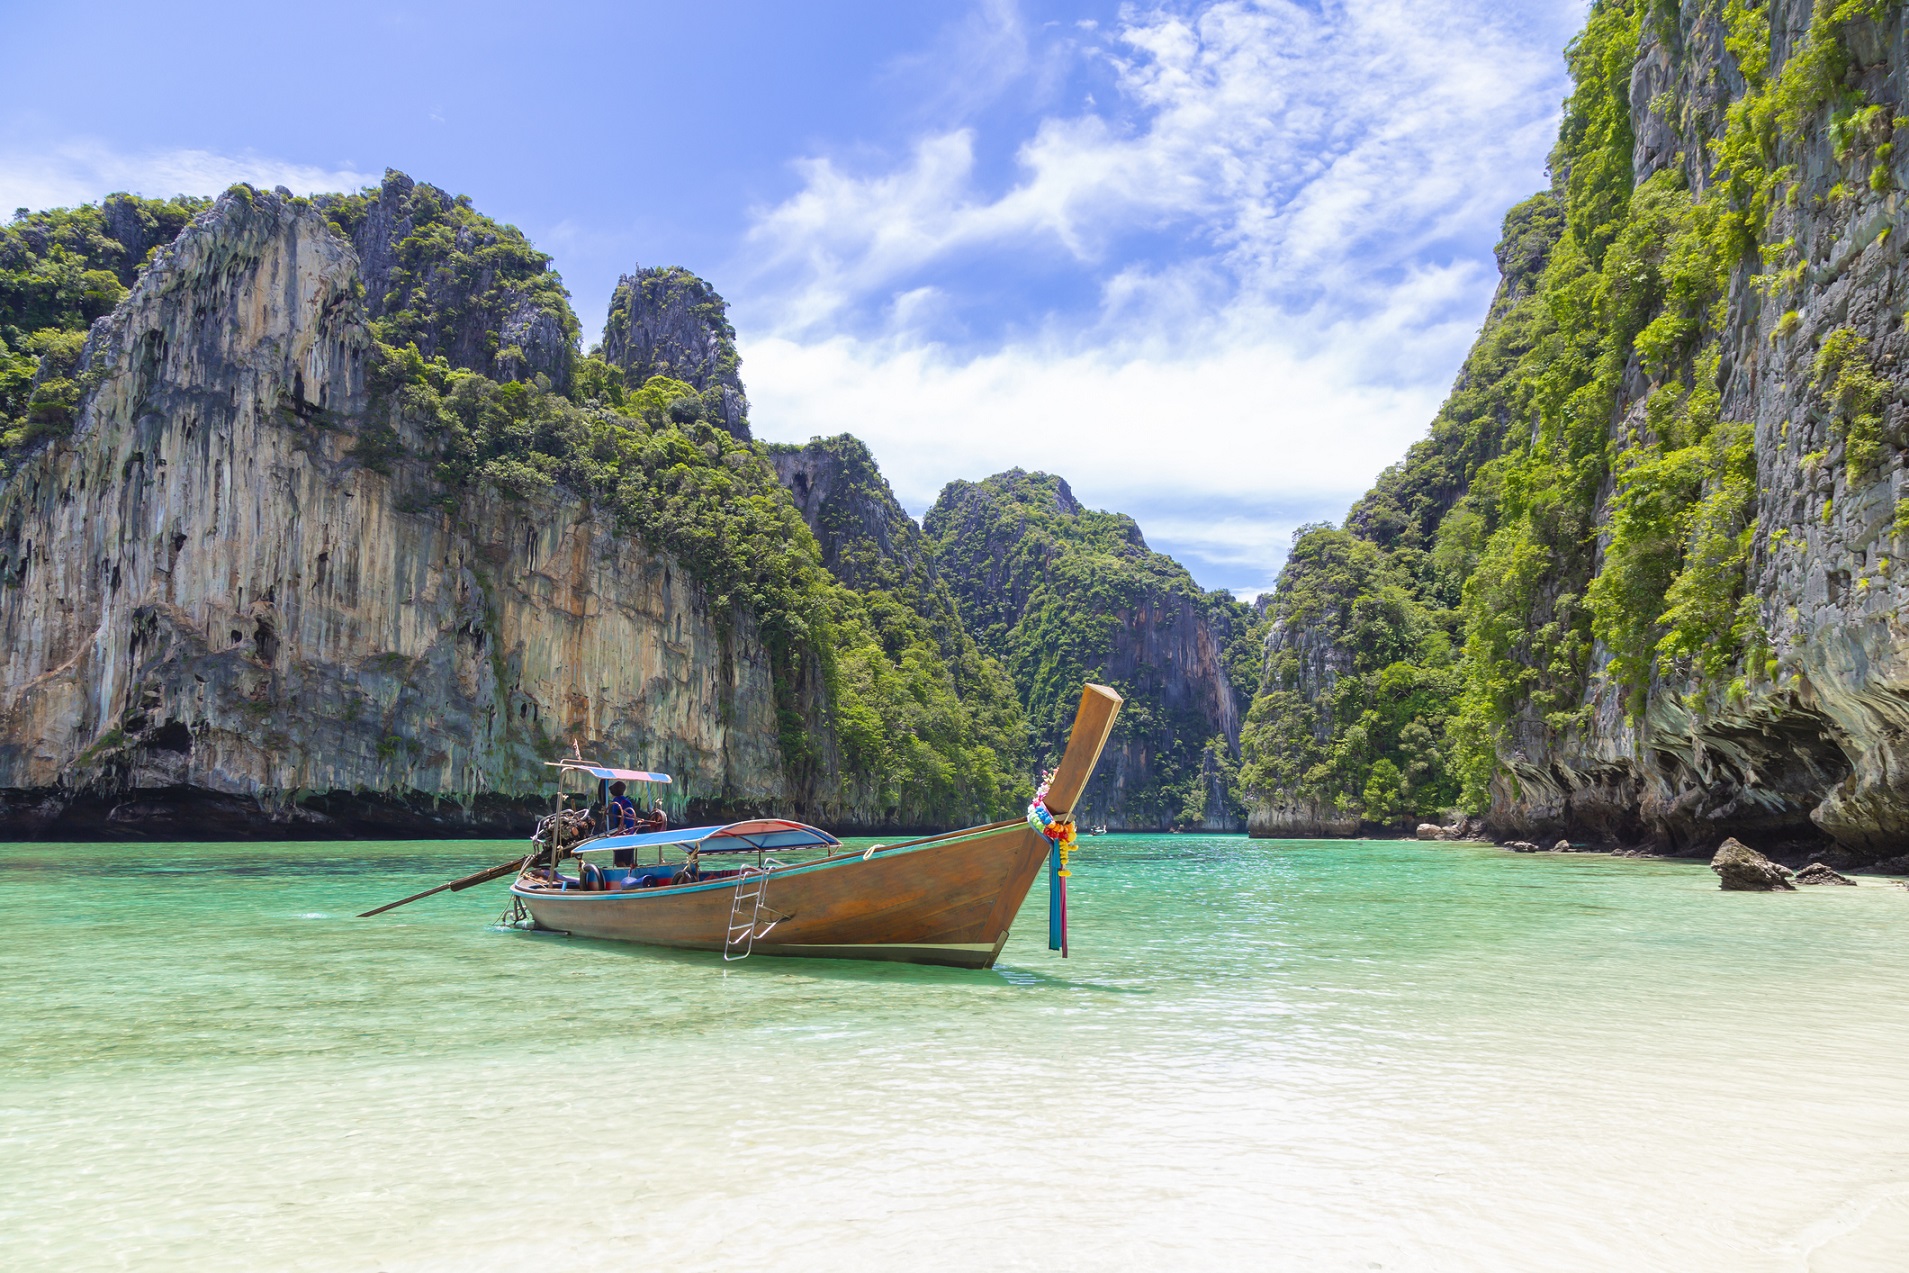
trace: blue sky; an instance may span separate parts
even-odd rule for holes
[[[1063,473],[1087,503],[1133,513],[1154,545],[1182,559],[1205,585],[1252,593],[1271,585],[1295,524],[1333,518],[1425,429],[1477,327],[1496,279],[1490,253],[1504,209],[1540,186],[1564,87],[1560,51],[1583,19],[1585,0],[1237,0],[1150,5],[1001,0],[912,5],[844,0],[514,4],[135,5],[3,5],[12,54],[0,115],[0,208],[78,203],[115,191],[211,193],[238,179],[308,191],[356,187],[393,166],[472,198],[555,256],[591,340],[618,274],[638,264],[685,264],[731,300],[758,435],[780,441],[850,430],[868,440],[909,509],[922,513],[943,482],[1019,466]]]

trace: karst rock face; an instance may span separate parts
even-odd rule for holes
[[[604,332],[603,357],[622,370],[633,387],[658,374],[687,383],[701,395],[707,417],[739,439],[749,440],[748,404],[741,377],[734,330],[727,318],[727,303],[709,284],[684,268],[652,266],[621,277],[614,291]]]
[[[1324,704],[1340,676],[1352,670],[1351,642],[1333,625],[1315,618],[1310,621],[1275,618],[1266,638],[1267,666],[1275,667],[1284,656],[1284,668],[1295,692],[1309,704]],[[1268,838],[1345,838],[1360,835],[1363,823],[1360,814],[1300,793],[1278,792],[1253,801],[1248,805],[1248,828],[1251,835]]]
[[[950,584],[970,633],[1006,665],[1022,690],[1039,752],[1058,758],[1083,680],[1109,684],[1127,699],[1078,814],[1081,822],[1131,830],[1165,829],[1242,830],[1244,818],[1231,800],[1229,772],[1238,748],[1241,712],[1224,657],[1246,609],[1222,594],[1203,593],[1180,565],[1150,549],[1133,519],[1083,507],[1063,478],[1013,469],[980,482],[949,482],[923,522],[939,574]]]
[[[1887,190],[1850,182],[1835,139],[1820,126],[1785,144],[1783,158],[1797,166],[1796,195],[1774,210],[1764,241],[1794,240],[1804,273],[1788,299],[1767,295],[1746,263],[1730,287],[1721,358],[1723,419],[1753,422],[1757,488],[1747,589],[1770,641],[1776,676],[1751,676],[1737,701],[1673,679],[1653,683],[1644,713],[1628,720],[1620,691],[1604,676],[1591,681],[1592,725],[1561,740],[1521,730],[1494,798],[1494,823],[1518,833],[1588,832],[1600,838],[1702,846],[1727,834],[1796,849],[1832,840],[1858,862],[1899,855],[1909,840],[1909,563],[1893,525],[1899,500],[1909,493],[1909,409],[1904,400],[1909,371],[1909,257],[1905,257],[1905,161],[1896,157]],[[1715,179],[1704,136],[1743,83],[1714,18],[1672,33],[1647,24],[1631,83],[1635,180],[1640,184],[1663,167],[1681,166],[1693,187]],[[1889,388],[1882,410],[1885,443],[1881,462],[1854,472],[1816,367],[1826,340],[1841,330],[1856,334]],[[1849,83],[1899,116],[1909,109],[1909,53],[1899,8],[1884,22],[1859,21],[1848,28]],[[1810,0],[1772,0],[1770,14],[1778,62],[1810,26]],[[1644,426],[1649,384],[1634,372],[1614,433]],[[1660,107],[1672,96],[1691,105],[1667,120]]]
[[[373,405],[365,387],[369,349],[357,253],[311,204],[244,189],[223,197],[159,254],[126,301],[92,328],[83,364],[89,388],[72,433],[20,458],[0,488],[0,835],[401,833],[516,830],[550,787],[544,761],[576,740],[606,758],[675,773],[677,806],[789,807],[768,662],[747,613],[718,614],[682,569],[613,529],[582,502],[554,496],[515,501],[482,491],[448,502],[424,461],[367,462],[354,453]]]
[[[1760,163],[1776,176],[1760,235],[1725,262],[1728,279],[1664,360],[1715,353],[1714,371],[1684,380],[1715,385],[1719,420],[1749,427],[1755,470],[1746,510],[1737,633],[1753,632],[1733,667],[1698,675],[1699,652],[1664,658],[1637,687],[1617,674],[1610,645],[1583,621],[1581,693],[1521,700],[1495,744],[1487,823],[1496,837],[1707,852],[1731,835],[1792,858],[1827,849],[1848,865],[1900,858],[1909,847],[1909,430],[1909,136],[1909,33],[1901,6],[1876,6],[1832,20],[1809,0],[1773,0],[1766,6],[1599,4],[1592,11],[1632,14],[1626,122],[1633,196],[1698,200],[1728,177],[1717,145],[1732,109],[1751,89],[1741,58],[1768,59],[1756,72],[1774,86],[1796,59],[1835,40],[1824,84],[1771,130]],[[1611,457],[1586,523],[1558,530],[1555,542],[1583,546],[1583,570],[1547,565],[1525,626],[1571,625],[1595,579],[1609,569],[1620,479],[1644,442],[1672,451],[1659,389],[1674,375],[1632,346],[1603,433]],[[1401,490],[1419,473],[1437,473],[1412,490],[1424,534],[1362,521],[1373,495],[1354,509],[1346,530],[1386,547],[1407,542],[1431,562],[1459,539],[1439,519],[1486,504],[1459,505],[1480,462],[1436,431],[1388,480]],[[1357,649],[1340,628],[1311,617],[1275,627],[1268,655],[1291,654],[1293,695],[1320,708]],[[1491,331],[1532,283],[1567,221],[1587,215],[1569,204],[1580,184],[1566,165],[1547,204],[1533,262],[1500,257],[1506,275],[1479,351],[1507,348]],[[1287,799],[1270,784],[1251,800],[1252,828],[1264,834],[1344,833],[1329,810]],[[1507,451],[1537,437],[1537,408],[1527,396],[1474,440]],[[1511,364],[1471,363],[1452,395],[1456,403]],[[1460,616],[1459,581],[1424,585]],[[1547,669],[1532,658],[1517,675],[1539,684]],[[1651,615],[1673,604],[1659,589]],[[1861,455],[1853,439],[1874,426]],[[1651,263],[1669,279],[1675,262]]]
[[[937,578],[921,527],[902,508],[865,445],[848,434],[799,446],[774,446],[769,454],[781,481],[817,539],[827,569],[850,588],[893,587],[899,580],[925,587]]]
[[[366,316],[373,319],[404,310],[421,316],[409,332],[425,358],[442,357],[454,367],[471,369],[494,379],[530,379],[540,376],[561,387],[569,381],[574,355],[570,314],[535,285],[555,279],[548,272],[548,258],[528,247],[514,228],[458,223],[444,215],[469,202],[390,169],[379,186],[356,196],[320,196],[317,205],[331,217],[353,207],[347,231],[357,252]],[[445,246],[438,237],[449,238],[454,253],[472,259],[499,248],[516,249],[511,269],[479,264],[463,270],[444,268]]]

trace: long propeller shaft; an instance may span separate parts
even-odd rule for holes
[[[519,870],[525,860],[519,857],[493,867],[487,868],[456,880],[439,885],[402,899],[383,905],[361,914],[359,918],[368,918],[438,893],[448,891],[460,891]]]

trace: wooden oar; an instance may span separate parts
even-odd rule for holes
[[[460,891],[519,870],[524,862],[524,858],[518,857],[494,867],[484,869],[457,880],[440,885],[363,913],[358,917],[363,918],[371,917],[435,894],[445,891]]]

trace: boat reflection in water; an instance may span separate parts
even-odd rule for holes
[[[1004,821],[871,849],[846,851],[834,836],[805,824],[777,819],[632,834],[600,834],[587,813],[565,810],[560,807],[541,827],[539,845],[511,886],[516,912],[528,926],[596,938],[722,953],[731,960],[751,954],[871,959],[981,968],[994,964],[1029,889],[1052,853],[1050,841],[1026,820]],[[1111,731],[1122,700],[1111,688],[1086,686],[1068,744],[1043,802],[1055,819],[1069,820]],[[573,760],[562,768],[607,782],[620,772]],[[823,856],[793,862],[785,855],[818,852]]]

